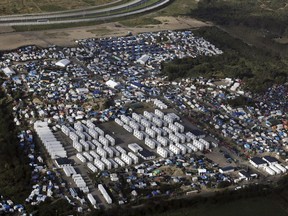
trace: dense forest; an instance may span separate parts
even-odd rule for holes
[[[22,151],[19,147],[19,141],[17,137],[17,131],[13,119],[11,103],[6,96],[4,91],[0,88],[0,195],[12,199],[17,202],[23,202],[25,197],[27,199],[27,194],[29,187],[31,177],[31,173],[27,158],[27,157]]]
[[[164,75],[168,75],[169,79],[172,80],[182,77],[195,77],[199,76],[208,77],[217,77],[221,78],[230,77],[243,79],[249,89],[260,91],[269,87],[273,83],[283,83],[287,82],[288,66],[280,60],[278,56],[246,44],[240,40],[232,37],[227,33],[216,27],[208,27],[206,28],[202,28],[194,31],[195,34],[203,37],[223,50],[224,54],[220,55],[207,57],[208,56],[201,56],[194,59],[192,58],[177,59],[171,62],[165,63],[162,66],[162,71]]]
[[[287,82],[288,73],[287,54],[288,45],[276,43],[273,38],[287,35],[288,12],[286,8],[281,10],[279,8],[283,6],[283,1],[279,0],[269,2],[265,6],[256,0],[243,0],[237,1],[231,0],[227,1],[221,0],[202,0],[198,2],[198,7],[192,10],[190,16],[207,21],[212,21],[216,26],[202,28],[192,31],[197,35],[204,38],[224,51],[224,54],[216,56],[201,56],[194,59],[190,58],[179,59],[163,64],[162,69],[163,74],[168,76],[170,80],[185,77],[195,77],[199,76],[208,77],[217,77],[221,78],[228,77],[242,79],[248,88],[252,90],[261,91],[275,83],[283,83]],[[240,28],[244,26],[252,31],[261,32],[261,38],[255,37],[250,44],[230,34],[229,30],[232,28]],[[262,40],[260,45],[252,42]],[[250,38],[255,36],[251,34]],[[237,33],[241,33],[240,29]]]
[[[288,20],[287,11],[288,13],[288,8],[286,7],[287,1],[281,0],[266,1],[254,0],[200,0],[197,8],[191,11],[191,15],[201,19],[211,21],[216,24],[221,25],[231,25],[238,26],[242,25],[254,28],[260,29],[264,29],[269,31],[276,35],[280,36],[288,33],[288,25],[287,27]]]

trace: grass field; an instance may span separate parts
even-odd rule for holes
[[[31,13],[51,12],[56,11],[75,9],[101,5],[107,3],[115,1],[116,0],[0,0],[0,15],[18,14]]]
[[[276,215],[279,216],[287,216],[288,214],[282,206],[276,202],[269,198],[252,198],[248,199],[244,199],[226,203],[227,204],[216,204],[200,205],[196,207],[190,208],[178,209],[178,210],[167,213],[152,215],[153,216],[245,216],[259,216],[257,215],[266,216]]]

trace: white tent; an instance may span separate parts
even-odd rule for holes
[[[143,64],[147,64],[146,63],[149,59],[150,57],[147,55],[145,54],[141,56],[137,61],[139,63],[145,65]]]
[[[12,68],[6,67],[1,70],[5,73],[5,75],[9,77],[15,74],[16,74],[14,70]]]
[[[111,88],[114,88],[119,85],[118,83],[112,80],[110,80],[106,82],[106,85]]]
[[[70,64],[70,60],[66,59],[63,59],[59,61],[56,63],[56,66],[63,67],[65,67]]]

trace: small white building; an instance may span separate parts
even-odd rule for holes
[[[70,60],[66,59],[63,59],[61,60],[55,63],[57,64],[54,65],[61,67],[63,67],[63,68],[70,64]]]
[[[6,67],[2,69],[2,70],[7,77],[11,77],[12,75],[16,74],[14,70],[13,69],[9,67]]]
[[[143,65],[146,64],[150,57],[147,55],[145,54],[141,56],[137,61],[137,63],[139,63]]]
[[[255,158],[251,158],[249,161],[254,167],[259,168],[267,166],[267,164],[264,160],[259,157],[253,157]]]
[[[112,80],[108,80],[105,84],[110,88],[114,88],[113,89],[117,87],[117,86],[120,84]]]

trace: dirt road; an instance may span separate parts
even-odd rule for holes
[[[42,47],[46,47],[50,45],[67,46],[71,46],[75,45],[75,40],[94,37],[99,37],[122,36],[127,35],[128,32],[135,34],[143,32],[170,30],[196,28],[210,25],[209,23],[205,23],[201,21],[194,19],[186,17],[155,17],[162,23],[155,25],[149,25],[138,27],[128,27],[121,24],[117,22],[106,23],[93,26],[72,28],[62,29],[57,29],[42,31],[13,32],[13,29],[9,27],[2,28],[0,31],[0,50],[7,50],[14,49],[21,46],[28,45],[37,45]]]

